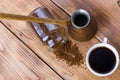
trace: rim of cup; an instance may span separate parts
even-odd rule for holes
[[[116,68],[117,69],[119,65],[119,55],[117,51],[112,45],[105,43],[99,43],[94,45],[88,50],[86,58],[86,64],[89,70],[94,74],[98,76],[108,76],[115,72]],[[110,49],[114,54],[116,59],[116,63],[113,69],[107,73],[101,74],[103,73],[99,73],[93,70],[90,66],[89,61],[89,59],[90,53],[95,49],[100,47],[104,47]]]

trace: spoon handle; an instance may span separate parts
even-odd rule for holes
[[[0,18],[7,19],[19,20],[24,21],[32,22],[43,23],[56,24],[62,25],[66,26],[70,24],[70,22],[62,20],[55,19],[45,18],[41,18],[30,16],[19,15],[13,14],[4,13],[0,13]]]

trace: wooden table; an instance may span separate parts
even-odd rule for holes
[[[26,22],[20,21],[6,20],[0,19],[0,80],[52,80],[64,80],[62,79],[69,80],[120,80],[120,66],[115,73],[110,76],[106,77],[98,77],[94,75],[87,69],[86,70],[86,66],[74,66],[70,67],[63,61],[58,61],[56,57],[53,53],[48,51],[48,47],[44,46],[43,47],[39,38],[31,26],[29,26]],[[70,15],[77,9],[83,8],[84,9],[88,10],[97,19],[98,27],[98,31],[94,38],[93,37],[90,41],[82,42],[78,42],[73,40],[79,47],[81,52],[82,52],[85,58],[86,54],[86,53],[91,46],[102,41],[105,36],[109,38],[109,43],[113,45],[118,51],[120,54],[120,7],[120,3],[118,3],[118,0],[0,0],[0,12],[12,13],[16,14],[27,15],[33,10],[41,6],[45,6],[46,7],[59,19],[68,20],[70,19]]]

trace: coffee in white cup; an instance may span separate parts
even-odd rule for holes
[[[107,43],[107,39],[105,36],[103,43],[100,43],[96,44],[89,49],[87,53],[86,60],[86,64],[89,70],[94,74],[98,76],[106,76],[110,75],[114,72],[116,72],[114,71],[118,68],[119,62],[119,55],[116,49],[111,45]]]

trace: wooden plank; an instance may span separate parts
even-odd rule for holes
[[[103,39],[104,36],[108,37],[110,43],[117,48],[117,49],[120,53],[120,45],[119,41],[120,43],[120,37],[119,39],[120,33],[119,35],[120,31],[119,27],[120,23],[120,15],[119,17],[120,10],[119,3],[118,5],[119,0],[108,0],[110,1],[106,0],[105,1],[101,0],[83,0],[85,1],[81,0],[65,0],[67,1],[61,0],[52,0],[54,3],[60,7],[70,15],[72,15],[72,14],[76,9],[80,9],[80,8],[88,10],[90,13],[94,15],[94,16],[97,20],[98,26],[99,28],[97,33],[96,38],[100,40]],[[68,4],[70,5],[66,5],[66,3]],[[113,36],[114,35],[116,36]]]
[[[34,80],[39,78],[32,72],[23,64],[18,61],[14,55],[15,52],[11,52],[13,51],[11,50],[14,49],[13,47],[15,44],[14,43],[12,40],[16,40],[15,39],[10,37],[9,35],[9,38],[7,34],[11,33],[9,31],[5,31],[8,29],[4,30],[5,28],[1,23],[0,25],[0,33],[2,33],[0,36],[0,47],[1,45],[0,50],[0,56],[2,57],[9,63],[8,65],[9,67],[9,64],[13,67],[11,68],[15,68],[14,69],[19,75],[22,79],[29,79],[27,78],[32,79]],[[13,48],[11,49],[10,49],[9,50],[9,46],[11,48],[11,47]],[[11,40],[11,42],[9,41]],[[10,45],[8,44],[12,44]],[[11,45],[12,45],[13,45],[12,47]]]
[[[15,70],[17,73],[15,78],[13,78],[17,80],[17,77],[18,79],[20,78],[16,76],[18,75],[17,74],[22,78],[20,79],[27,80],[44,80],[42,79],[47,80],[61,80],[61,78],[53,71],[42,61],[29,49],[14,36],[0,23],[0,34],[1,32],[0,39],[0,57],[5,58],[1,60],[4,61],[5,65],[4,63],[3,66],[7,66],[9,67],[2,67],[2,65],[0,65],[1,70],[4,74],[5,75],[1,75],[1,76],[6,79],[4,80],[9,80],[9,77],[13,77],[13,75],[12,74],[7,74],[11,72],[12,71],[14,75],[16,73],[11,70],[9,70],[7,68],[11,69],[11,68],[11,67]],[[9,75],[8,76],[8,77],[5,76]],[[6,72],[8,71],[8,73]],[[2,74],[1,72],[0,74]],[[10,67],[9,66],[12,66]]]
[[[50,66],[59,74],[65,79],[68,80],[79,80],[77,79],[84,80],[82,79],[86,80],[94,78],[99,78],[93,75],[87,70],[83,67],[79,66],[74,66],[70,67],[63,61],[58,61],[53,53],[48,51],[48,47],[42,45],[42,44],[39,38],[32,27],[27,24],[28,23],[18,21],[6,20],[2,20],[2,21],[7,27],[9,29],[20,39],[30,48],[38,55]],[[57,7],[51,2],[49,0],[43,1],[45,0],[25,0],[19,0],[13,1],[15,0],[2,0],[2,3],[0,3],[0,8],[2,12],[5,12],[17,14],[22,14],[27,15],[33,10],[43,5],[50,9],[53,14],[57,17],[55,18],[67,20],[71,19],[68,17],[70,16],[65,15],[65,13]],[[87,51],[93,44],[98,43],[98,40],[95,38],[94,38],[89,41],[85,42],[78,42],[73,40],[79,47],[85,58],[85,56]],[[13,2],[12,4],[8,4],[11,2]],[[92,76],[89,76],[90,75]]]
[[[90,79],[95,78],[97,77],[93,75],[84,68],[80,66],[81,67],[75,66],[70,67],[63,61],[58,61],[53,53],[48,51],[48,48],[45,46],[43,46],[39,38],[35,32],[33,28],[26,23],[21,21],[22,22],[18,21],[6,20],[2,20],[2,21],[7,27],[9,29],[20,39],[38,55],[50,66],[60,75],[65,79],[68,80],[79,80],[77,79],[83,80],[83,79],[87,80],[88,78]],[[22,0],[2,0],[2,3],[0,3],[0,8],[2,12],[5,12],[17,14],[22,14],[27,15],[33,10],[43,5],[50,9],[52,13],[57,17],[55,18],[67,20],[71,19],[68,17],[70,16],[65,15],[65,13],[57,7],[51,2],[49,0],[43,1],[45,0],[35,0],[37,1],[31,0],[26,0],[28,1]],[[79,47],[85,58],[87,50],[94,44],[99,42],[98,41],[98,40],[94,38],[89,41],[85,42],[78,42],[73,40],[73,42],[77,43],[77,44]],[[53,77],[52,74],[51,76]],[[12,5],[9,5],[10,4]],[[89,76],[90,75],[92,76]]]
[[[16,72],[12,67],[11,65],[10,67],[10,65],[6,59],[1,56],[0,57],[0,80],[22,80],[22,79]],[[1,51],[0,53],[1,55]],[[6,78],[6,76],[7,76],[7,77]]]
[[[100,39],[104,39],[102,38],[106,36],[107,38],[108,36],[109,42],[109,43],[113,45],[118,51],[120,54],[120,36],[119,38],[120,34],[119,35],[120,31],[119,27],[120,23],[120,18],[119,14],[120,12],[120,8],[118,4],[118,0],[103,0],[105,1],[101,0],[83,0],[85,1],[81,0],[52,0],[53,3],[62,9],[70,15],[72,15],[72,14],[76,9],[80,9],[80,8],[88,10],[91,14],[93,14],[96,19],[97,19],[98,27],[99,27],[96,37],[98,40],[103,41]],[[108,77],[102,78],[99,80],[105,80],[103,79],[113,80],[114,78],[118,78],[119,80],[119,74],[118,76],[120,68],[118,68],[117,72],[112,75]],[[95,80],[97,79],[93,77],[92,80],[96,79]],[[90,74],[89,76],[91,76]],[[66,5],[67,4],[69,5]]]

